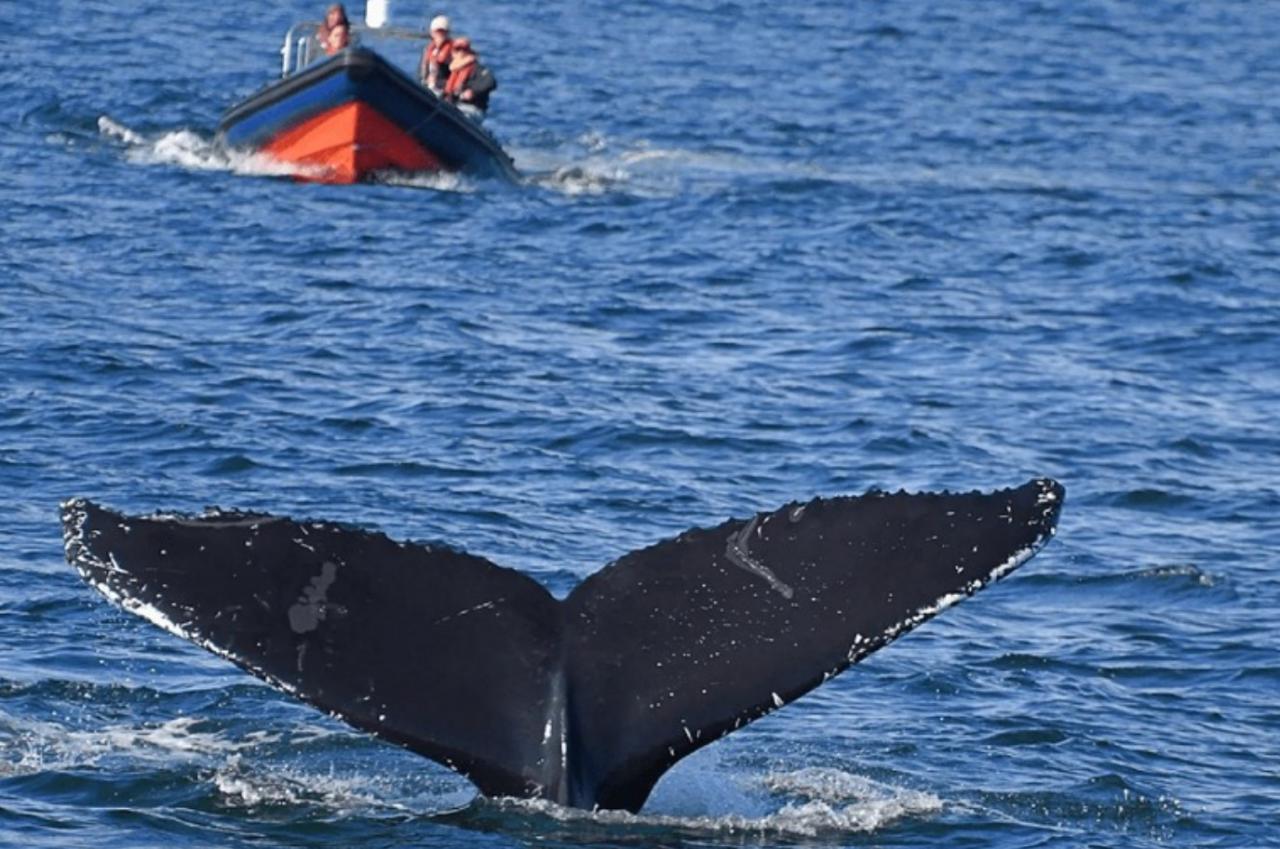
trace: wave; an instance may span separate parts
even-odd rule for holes
[[[1065,572],[1033,573],[1020,578],[1025,586],[1099,588],[1111,590],[1117,587],[1135,586],[1144,591],[1149,587],[1190,588],[1215,588],[1224,582],[1224,578],[1190,563],[1173,563],[1099,574],[1081,575]]]
[[[1098,838],[1107,833],[1118,833],[1130,838],[1120,845],[1146,845],[1149,838],[1155,844],[1168,844],[1189,824],[1191,815],[1180,799],[1166,793],[1144,791],[1130,785],[1115,773],[1092,776],[1069,790],[1053,789],[1001,792],[977,791],[953,802],[956,812],[973,815],[990,822],[999,822],[1037,831],[1082,837],[1087,834]],[[1069,845],[1089,842],[1080,838]]]

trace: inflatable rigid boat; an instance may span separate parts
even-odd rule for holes
[[[420,172],[445,171],[515,181],[518,176],[511,159],[482,127],[369,48],[353,46],[313,63],[293,49],[293,29],[285,42],[284,78],[230,109],[219,126],[219,136],[225,145],[255,150],[284,162],[299,165],[302,179],[345,184],[363,180],[382,171]]]

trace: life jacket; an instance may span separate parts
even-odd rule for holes
[[[449,65],[452,59],[452,39],[447,39],[439,45],[432,43],[427,46],[424,59],[424,67],[429,70],[433,64],[437,67],[437,80],[441,81],[449,76]]]
[[[458,64],[456,60],[449,66],[449,77],[444,89],[445,96],[456,100],[458,96],[464,89],[467,82],[478,68],[478,62],[472,54],[464,64]]]
[[[327,31],[322,41],[324,49],[327,55],[333,55],[350,45],[350,32],[349,27],[345,24],[340,23]]]

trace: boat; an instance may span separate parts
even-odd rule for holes
[[[281,79],[228,110],[220,123],[218,135],[222,144],[259,153],[298,167],[298,179],[331,183],[352,183],[374,179],[387,172],[455,172],[470,176],[516,181],[519,177],[511,158],[485,129],[453,105],[422,85],[365,43],[372,34],[424,39],[422,34],[380,27],[354,26],[352,45],[331,56],[323,56],[310,35],[318,24],[304,23],[293,26],[285,36]]]

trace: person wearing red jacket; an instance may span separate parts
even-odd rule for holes
[[[460,37],[453,41],[452,48],[453,57],[449,67],[449,77],[443,92],[445,98],[455,103],[470,117],[480,121],[488,107],[490,94],[497,86],[496,80],[488,68],[481,64],[468,38]]]
[[[350,42],[350,24],[344,6],[338,2],[328,7],[324,21],[317,31],[316,38],[327,55],[332,55],[349,46]]]

